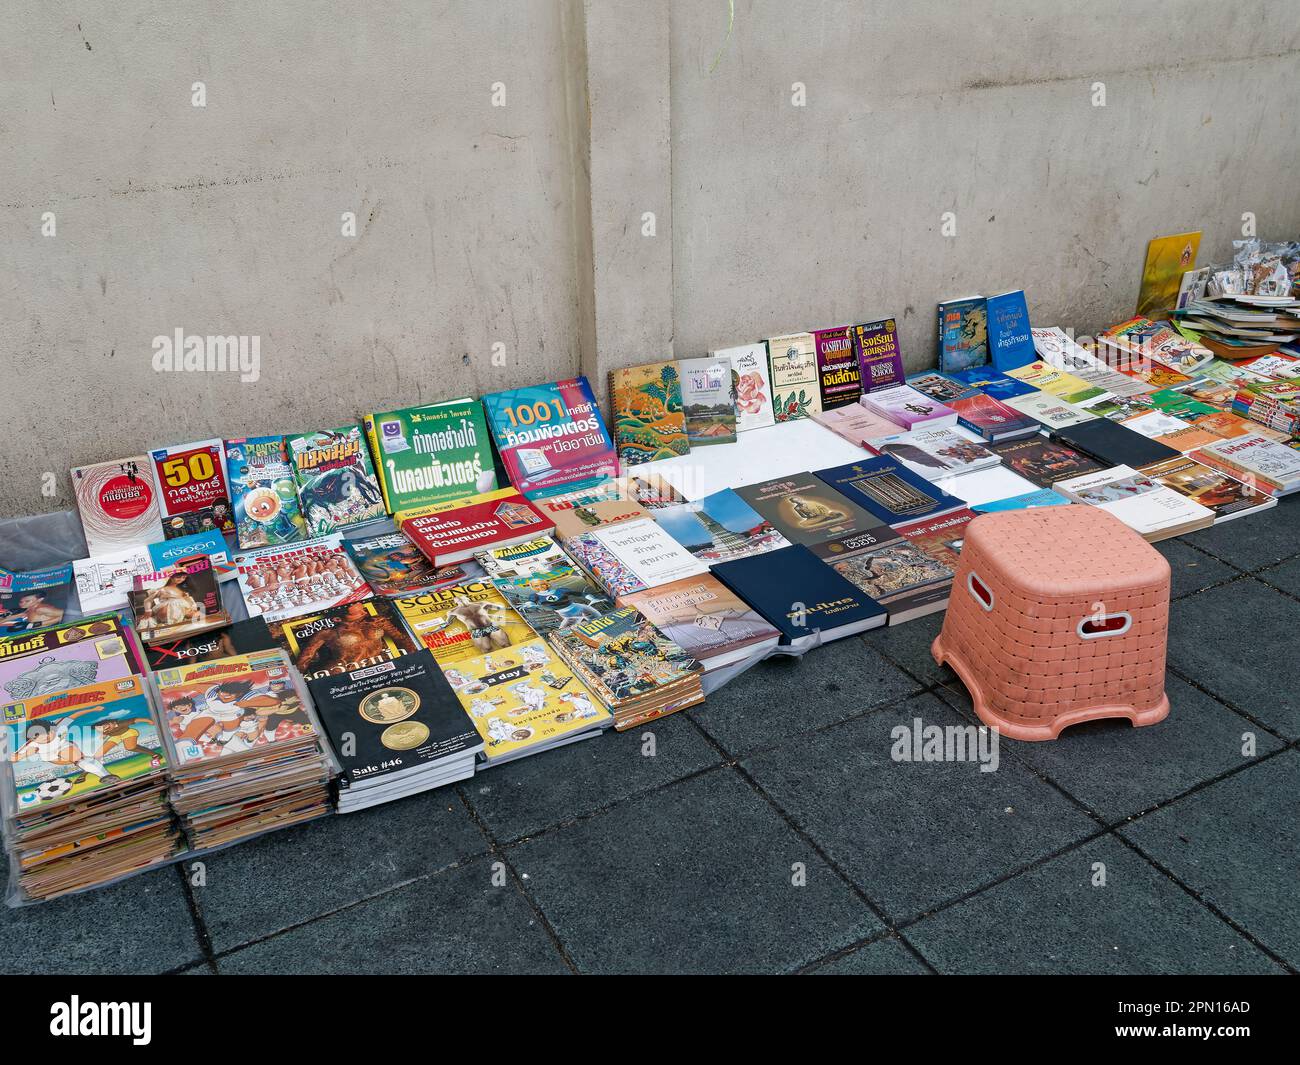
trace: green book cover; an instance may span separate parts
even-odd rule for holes
[[[490,491],[497,487],[490,440],[480,402],[468,397],[423,406],[367,415],[364,422],[387,511],[393,513]]]

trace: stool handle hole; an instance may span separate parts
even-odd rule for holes
[[[968,573],[967,586],[970,593],[985,611],[991,612],[993,608],[994,597],[992,592],[972,571]]]
[[[1129,630],[1132,624],[1132,617],[1126,611],[1114,614],[1089,616],[1080,620],[1077,627],[1077,631],[1081,638],[1088,639],[1121,635]]]

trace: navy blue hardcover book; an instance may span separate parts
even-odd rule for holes
[[[891,457],[883,456],[815,472],[816,476],[887,525],[898,525],[965,507],[964,501],[947,493]]]
[[[884,625],[887,621],[887,612],[877,602],[822,561],[805,545],[792,546],[715,565],[711,568],[711,574],[781,632],[780,646],[796,644],[820,632],[822,641],[826,642]]]

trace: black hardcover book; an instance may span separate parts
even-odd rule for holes
[[[1138,469],[1153,463],[1181,457],[1178,451],[1109,419],[1099,418],[1053,430],[1051,438],[1094,458],[1108,467],[1123,465]]]
[[[428,650],[423,650],[347,673],[324,676],[307,682],[319,717],[342,769],[344,783],[354,789],[363,783],[390,781],[396,776],[427,768],[447,758],[472,754],[482,749],[484,743]]]
[[[146,645],[145,650],[150,670],[153,671],[272,649],[278,646],[272,637],[267,623],[259,616],[234,623],[224,628],[190,637]]]
[[[818,558],[807,546],[797,545],[716,565],[710,570],[714,576],[781,632],[780,644],[786,646],[820,632],[824,642],[886,624],[887,612],[878,603]]]

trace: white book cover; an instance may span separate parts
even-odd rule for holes
[[[1095,419],[1096,415],[1045,392],[1035,392],[1003,399],[1003,403],[1051,428],[1059,428]]]
[[[1214,521],[1214,512],[1128,466],[1119,466],[1057,482],[1053,487],[1055,491],[1074,501],[1098,507],[1110,513],[1143,536],[1148,537],[1167,529],[1199,522],[1209,525]]]
[[[708,572],[708,567],[697,559],[652,519],[639,519],[597,529],[590,534],[608,550],[647,587],[654,587],[687,577],[696,576]]]
[[[1154,439],[1189,428],[1189,423],[1183,420],[1159,410],[1154,410],[1145,414],[1123,419],[1120,424],[1150,439]]]
[[[1034,347],[1040,359],[1056,369],[1074,373],[1084,370],[1099,368],[1102,364],[1085,349],[1078,344],[1059,327],[1031,328]]]
[[[1201,447],[1192,457],[1202,455],[1218,459],[1223,463],[1286,487],[1300,485],[1300,452],[1288,446],[1269,439],[1257,433],[1250,433],[1239,437],[1228,439]]]
[[[110,554],[97,555],[73,562],[74,581],[78,594],[81,612],[85,615],[121,609],[128,606],[127,592],[134,588],[134,577],[152,572],[156,568],[147,547],[141,546]]]
[[[873,441],[870,447],[884,455],[888,455],[928,480],[933,481],[1001,464],[1001,457],[983,445],[946,427],[931,427],[923,425],[909,432],[890,435]]]
[[[755,343],[709,352],[713,358],[729,359],[738,376],[736,403],[737,431],[741,432],[773,425],[775,420],[771,383],[766,344]]]

